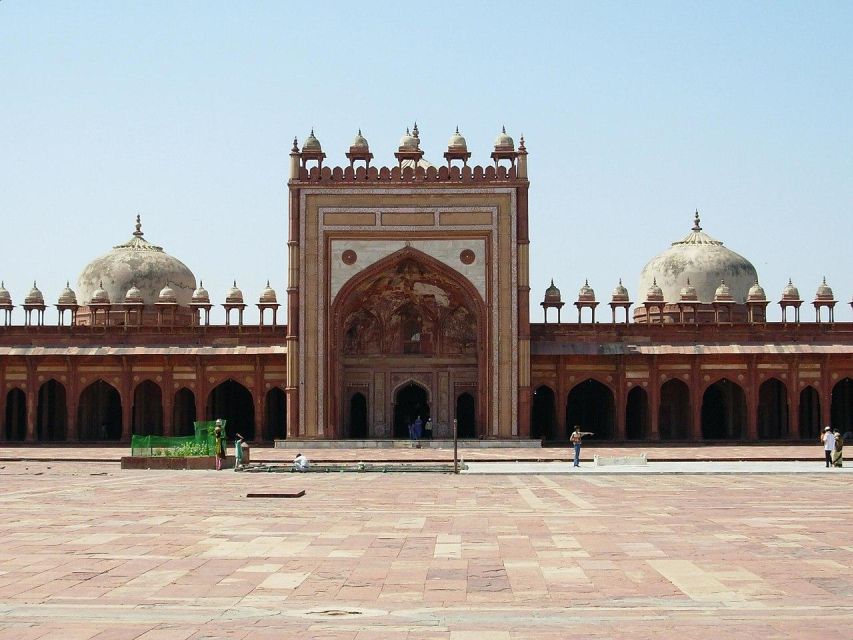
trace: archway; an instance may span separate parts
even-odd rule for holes
[[[779,439],[787,436],[789,427],[789,411],[786,384],[775,378],[771,378],[762,383],[759,389],[759,399],[757,413],[758,434],[760,439]]]
[[[233,438],[236,433],[240,433],[248,442],[255,438],[255,415],[253,398],[250,392],[246,387],[230,378],[217,386],[209,394],[206,406],[206,414],[208,420],[222,419],[227,420],[226,429],[228,439]]]
[[[838,429],[842,434],[853,431],[853,379],[848,377],[841,380],[833,386],[831,401],[831,425],[834,429]]]
[[[362,439],[367,438],[368,432],[368,422],[367,399],[363,393],[357,392],[350,397],[349,418],[349,424],[348,437],[356,439]]]
[[[194,435],[194,423],[197,419],[196,412],[195,396],[193,391],[189,388],[183,387],[176,392],[173,405],[172,417],[173,433],[177,436],[190,436]]]
[[[627,399],[625,433],[628,440],[640,440],[648,437],[649,429],[649,416],[648,395],[642,387],[636,386],[629,392]]]
[[[466,392],[458,396],[456,402],[457,437],[472,439],[477,437],[476,426],[475,401],[473,395]]]
[[[427,390],[416,383],[410,382],[397,390],[394,403],[394,438],[409,438],[408,426],[419,416],[423,422],[430,417],[430,410]]]
[[[609,439],[613,437],[615,409],[615,405],[612,391],[605,385],[593,379],[589,379],[575,386],[568,394],[566,404],[566,439],[576,424],[580,426],[582,431],[588,431],[593,433],[595,439]]]
[[[417,407],[409,407],[397,397],[397,384],[417,371],[449,372],[454,380],[465,380],[465,388],[491,390],[490,378],[495,373],[483,364],[490,358],[488,312],[481,293],[470,280],[443,262],[413,247],[405,247],[371,264],[348,280],[334,293],[329,315],[326,388],[330,391],[322,399],[328,419],[342,437],[350,437],[360,429],[375,437],[408,438],[407,414],[414,412],[408,419],[414,420],[419,412]],[[384,380],[393,383],[376,385],[366,394],[368,419],[376,422],[362,427],[351,422],[353,394],[368,380]],[[426,400],[415,398],[411,402],[429,404],[428,414],[444,417],[454,415],[455,394],[428,395]],[[487,393],[474,393],[476,420],[487,421],[491,407]],[[444,433],[445,425],[435,424],[435,433]]]
[[[26,405],[26,395],[22,389],[18,388],[14,388],[8,391],[6,398],[5,425],[5,433],[7,441],[24,441],[26,437],[27,410]]]
[[[659,433],[661,440],[679,440],[688,439],[692,429],[692,417],[689,388],[683,381],[676,379],[670,379],[661,386],[658,419]]]
[[[552,389],[543,384],[534,390],[531,406],[531,437],[550,441],[558,439],[556,412],[555,395]]]
[[[36,439],[40,441],[64,441],[67,437],[67,407],[65,386],[52,378],[40,386],[38,397],[36,432]]]
[[[269,440],[281,440],[286,438],[286,399],[284,391],[281,388],[273,387],[266,393],[265,414],[266,433]]]
[[[811,386],[807,386],[800,392],[799,409],[799,435],[801,439],[813,440],[819,437],[821,433],[821,416],[820,397],[816,389]]]
[[[739,439],[745,430],[747,412],[745,396],[742,387],[724,377],[707,388],[704,394],[701,412],[703,439],[710,440]]]
[[[122,433],[122,406],[120,394],[113,386],[102,380],[98,380],[84,389],[80,396],[78,407],[78,427],[80,440],[96,441],[103,440],[120,440]]]
[[[133,435],[163,435],[163,418],[162,393],[159,385],[150,380],[145,380],[136,387],[133,400],[131,426]]]

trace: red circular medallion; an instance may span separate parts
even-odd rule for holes
[[[357,256],[356,252],[350,249],[346,249],[342,254],[341,258],[344,263],[348,265],[354,264],[357,260]]]
[[[474,252],[469,249],[464,249],[460,254],[460,260],[463,264],[468,265],[472,264],[476,257]]]

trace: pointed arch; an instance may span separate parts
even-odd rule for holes
[[[628,393],[626,401],[625,424],[625,434],[627,439],[632,440],[640,440],[648,438],[649,434],[649,406],[648,395],[645,389],[640,386],[634,386]]]
[[[672,378],[663,383],[660,388],[658,412],[658,427],[661,440],[684,440],[688,439],[692,430],[692,413],[689,387],[685,382],[676,378]]]
[[[784,382],[777,378],[772,377],[762,383],[759,388],[759,395],[757,409],[757,422],[759,439],[778,439],[786,437],[789,432],[789,412],[787,387]]]
[[[573,386],[568,395],[566,401],[566,420],[564,436],[567,440],[574,426],[579,424],[583,431],[593,432],[593,438],[607,440],[613,437],[615,421],[615,404],[613,391],[609,386],[591,377]]]
[[[477,437],[476,412],[474,396],[468,392],[463,392],[457,396],[456,401],[455,414],[457,422],[457,438],[463,438],[472,439]]]
[[[430,397],[429,388],[414,380],[410,380],[397,386],[393,391],[394,405],[394,417],[393,434],[395,438],[409,438],[408,426],[419,417],[424,421],[430,417]]]
[[[51,378],[43,383],[39,388],[36,419],[36,440],[41,441],[64,441],[67,437],[67,402],[65,385],[55,379]]]
[[[558,440],[560,436],[556,414],[556,403],[554,391],[547,385],[540,385],[534,389],[531,406],[531,438],[540,438],[544,441]]]
[[[22,441],[26,440],[27,409],[26,394],[23,389],[16,387],[9,389],[6,395],[5,416],[5,436],[7,441]]]
[[[85,388],[81,393],[78,402],[77,420],[79,436],[81,441],[96,441],[117,440],[121,439],[122,431],[122,404],[121,395],[115,387],[102,379],[98,379]]]
[[[821,433],[821,410],[820,395],[813,386],[809,385],[800,390],[799,403],[799,435],[801,439],[813,440],[819,437]]]
[[[195,393],[190,389],[186,387],[182,387],[175,393],[172,410],[172,425],[173,433],[177,436],[189,436],[194,435],[194,423],[197,419],[196,412]]]
[[[278,387],[272,387],[267,392],[265,398],[265,415],[266,435],[268,440],[286,439],[286,400],[284,391]]]
[[[747,416],[746,398],[743,389],[740,385],[726,377],[722,377],[704,390],[701,413],[702,425],[702,438],[708,440],[738,439],[744,436],[746,430]]]
[[[217,385],[209,392],[206,405],[206,420],[227,419],[226,428],[227,437],[231,438],[238,432],[248,441],[255,439],[255,417],[254,400],[250,390],[232,378],[228,378]]]
[[[853,378],[847,377],[838,381],[833,387],[831,397],[831,418],[832,426],[837,429],[843,434],[853,430]]]
[[[150,379],[146,379],[138,384],[134,390],[131,417],[131,427],[133,435],[163,435],[163,415],[162,392],[160,386]]]

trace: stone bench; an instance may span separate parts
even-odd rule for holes
[[[641,453],[636,455],[614,456],[604,456],[594,455],[594,462],[595,466],[645,466],[647,463],[646,453]]]

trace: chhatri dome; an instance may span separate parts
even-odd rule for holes
[[[672,243],[671,247],[648,262],[641,272],[639,290],[647,291],[655,284],[660,288],[666,303],[676,303],[681,298],[682,290],[689,285],[689,295],[695,293],[700,303],[712,303],[722,282],[735,303],[745,304],[750,288],[758,279],[754,266],[747,259],[723,246],[722,242],[711,237],[701,230],[699,214],[696,210],[692,231],[681,240]]]
[[[89,263],[83,270],[78,279],[78,293],[80,299],[87,302],[93,298],[96,291],[103,288],[110,301],[122,301],[130,290],[135,289],[133,296],[148,305],[156,304],[162,289],[167,286],[174,290],[176,301],[183,306],[189,305],[196,283],[194,275],[185,264],[144,239],[139,215],[136,217],[136,228],[132,237],[125,243],[115,246],[111,251]]]

